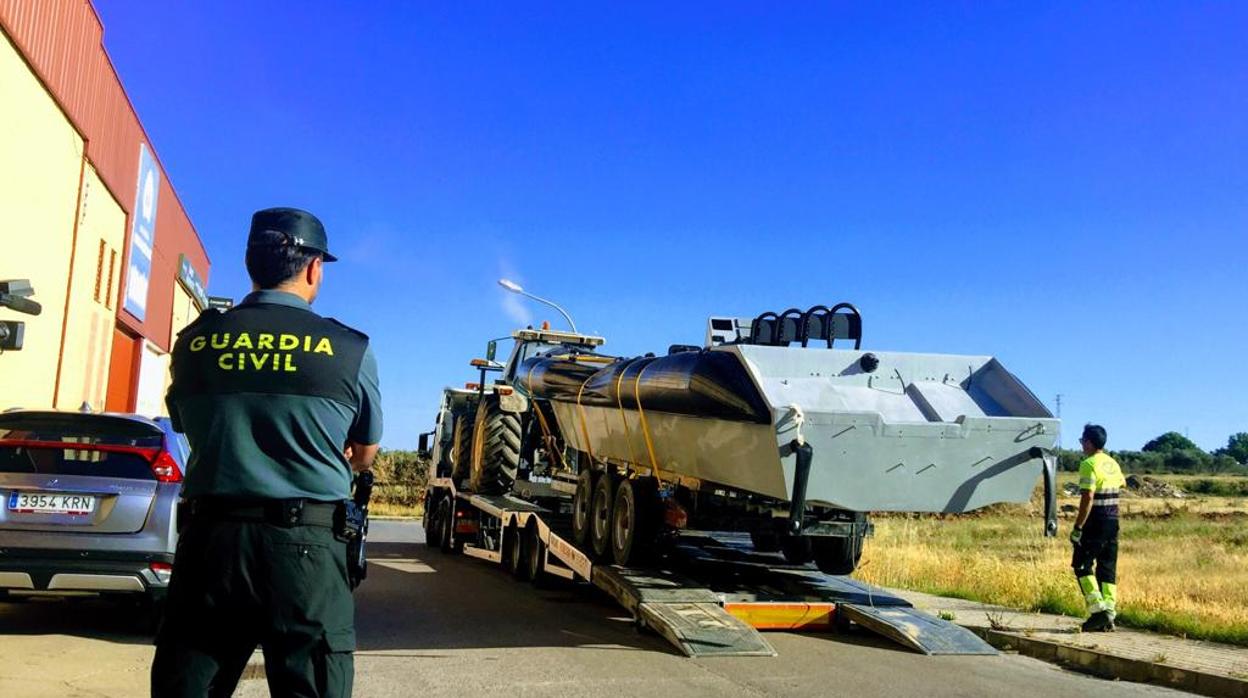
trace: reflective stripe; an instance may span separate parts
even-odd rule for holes
[[[1085,602],[1090,613],[1096,613],[1107,610],[1101,593],[1097,586],[1096,578],[1093,576],[1078,577],[1078,582],[1081,589],[1084,593]]]
[[[1119,502],[1118,498],[1115,497],[1111,499],[1097,499],[1093,501],[1092,506],[1095,507],[1103,507],[1118,506]]]

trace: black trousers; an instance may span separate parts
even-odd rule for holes
[[[272,696],[350,696],[353,684],[354,606],[347,578],[346,547],[327,527],[307,525],[286,528],[259,521],[191,520],[179,539],[168,596],[166,618],[157,636],[157,648],[151,676],[152,696],[231,696],[257,644],[263,648],[267,681]]]
[[[1086,525],[1079,545],[1075,545],[1072,560],[1072,566],[1076,577],[1095,576],[1098,583],[1116,584],[1116,570],[1119,526],[1117,518]]]

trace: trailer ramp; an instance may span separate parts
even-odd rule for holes
[[[997,655],[998,651],[968,629],[907,606],[870,606],[843,602],[837,606],[838,612],[844,614],[844,620],[849,620],[902,645],[927,655]]]
[[[776,652],[765,638],[753,627],[725,610],[718,595],[692,579],[664,570],[627,568],[609,565],[593,566],[593,584],[607,592],[632,614],[639,624],[657,632],[689,657],[728,656],[775,656]]]
[[[721,599],[726,609],[756,628],[789,630],[827,630],[838,624],[843,627],[852,622],[915,651],[931,655],[995,655],[999,652],[966,628],[915,609],[909,602],[883,589],[849,577],[822,573],[808,565],[794,565],[786,562],[781,554],[755,552],[747,537],[731,534],[687,536],[676,546],[683,563],[679,570],[695,580],[701,580]]]

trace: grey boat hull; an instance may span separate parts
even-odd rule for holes
[[[797,444],[809,444],[812,455],[803,501],[852,511],[965,512],[996,503],[1029,501],[1043,469],[1039,457],[1056,447],[1059,423],[1022,383],[992,357],[880,352],[870,353],[876,362],[863,362],[864,351],[749,345],[723,345],[697,353],[701,358],[638,360],[635,368],[600,363],[582,369],[579,389],[545,392],[540,380],[527,386],[533,396],[549,398],[561,432],[570,446],[599,460],[613,461],[703,489],[720,487],[786,502],[794,498],[798,472]],[[730,390],[711,384],[694,369],[664,370],[664,360],[671,364],[712,362]],[[680,390],[701,394],[682,403]],[[647,376],[646,362],[653,363],[655,379]],[[746,380],[732,372],[735,364]]]

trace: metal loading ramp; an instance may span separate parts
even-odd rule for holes
[[[632,614],[638,623],[658,633],[690,657],[727,656],[775,656],[776,652],[765,638],[753,627],[725,610],[716,594],[693,580],[665,571],[601,565],[593,567],[593,584],[607,592]]]
[[[930,655],[995,655],[999,652],[977,635],[967,629],[914,608],[909,602],[882,589],[849,577],[825,574],[806,566],[788,564],[781,555],[754,551],[748,537],[719,534],[683,537],[677,545],[679,569],[692,579],[704,581],[728,611],[759,629],[820,631],[855,623],[915,651]]]

